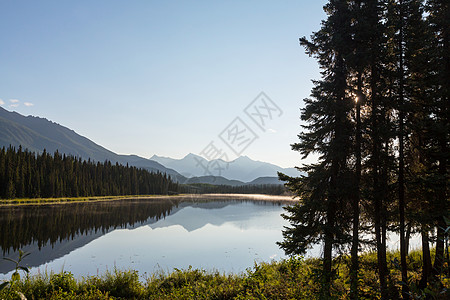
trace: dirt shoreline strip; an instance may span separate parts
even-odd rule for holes
[[[290,196],[269,195],[259,194],[182,194],[178,195],[142,195],[120,196],[78,197],[80,198],[67,197],[59,198],[38,198],[16,199],[0,199],[0,207],[5,206],[43,205],[69,204],[70,203],[97,202],[115,201],[124,200],[135,200],[139,199],[146,200],[162,200],[166,199],[175,200],[256,200],[261,201],[284,202],[293,202],[298,201]]]
[[[253,200],[260,200],[273,201],[294,202],[298,201],[297,199],[293,199],[293,196],[272,195],[258,194],[202,194],[202,196],[207,197],[222,198],[226,199],[231,198],[235,198]]]

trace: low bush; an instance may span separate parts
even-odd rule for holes
[[[140,277],[136,271],[126,271],[116,270],[106,273],[101,276],[92,276],[76,280],[71,272],[65,272],[27,276],[11,281],[0,290],[0,299],[77,299],[239,299],[318,299],[321,283],[321,260],[312,258],[294,257],[277,262],[255,264],[244,273],[227,275],[219,272],[209,272],[190,267],[186,270],[175,269],[171,274],[156,273],[145,279]],[[412,251],[408,258],[410,281],[407,283],[410,287],[411,294],[414,299],[449,299],[450,278],[444,277],[430,285],[425,290],[420,290],[417,286],[422,266],[422,259],[419,251]],[[376,253],[366,253],[360,256],[359,289],[360,299],[378,299],[380,296],[378,288],[378,277],[376,271]],[[349,287],[349,273],[350,257],[342,256],[334,260],[332,295],[333,299],[348,299]],[[391,298],[400,298],[401,276],[396,263],[400,256],[396,251],[388,253],[389,282]]]

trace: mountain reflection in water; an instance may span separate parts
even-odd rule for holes
[[[139,269],[143,272],[152,272],[158,269],[169,271],[174,267],[183,268],[190,265],[223,271],[242,271],[260,257],[265,261],[284,255],[274,243],[281,239],[281,231],[284,221],[281,217],[283,202],[231,200],[213,200],[208,201],[189,198],[175,197],[168,199],[142,199],[106,202],[77,203],[60,205],[47,205],[0,208],[0,225],[2,253],[4,257],[18,258],[18,249],[31,253],[22,263],[34,269],[34,273],[39,272],[46,268],[58,272],[62,269],[72,272],[76,275],[93,275],[101,271],[114,268]],[[0,263],[0,278],[7,278],[15,265],[2,259]],[[270,253],[261,257],[266,250]]]

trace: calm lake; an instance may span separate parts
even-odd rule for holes
[[[283,251],[275,243],[282,240],[281,230],[287,223],[280,215],[286,202],[281,201],[275,202],[230,198],[226,200],[212,197],[207,199],[174,197],[169,199],[142,199],[106,202],[77,203],[60,205],[47,205],[0,208],[0,224],[2,257],[18,258],[18,248],[31,253],[22,264],[31,267],[31,273],[70,271],[77,277],[101,274],[114,268],[138,270],[141,275],[160,271],[171,272],[174,268],[185,269],[190,266],[211,271],[230,272],[239,273],[252,266],[256,262],[278,260],[285,257]],[[0,260],[0,279],[9,278],[14,266],[11,262]]]

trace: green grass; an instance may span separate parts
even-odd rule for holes
[[[27,198],[5,199],[0,199],[0,206],[23,205],[28,205],[51,204],[65,203],[84,202],[88,202],[109,201],[131,199],[137,199],[141,198],[143,199],[159,197],[166,197],[183,196],[181,195],[170,195],[172,196],[164,195],[123,195],[121,196],[101,196],[79,197],[72,197],[50,198]]]
[[[25,277],[0,292],[0,299],[20,299],[18,292],[22,293],[27,299],[317,299],[320,288],[320,274],[321,264],[319,259],[304,259],[299,257],[284,260],[277,262],[256,264],[243,273],[229,275],[217,272],[209,272],[191,268],[184,270],[175,269],[171,274],[158,273],[147,276],[141,276],[135,271],[125,271],[115,270],[100,276],[90,276],[76,280],[70,272],[65,272],[54,274],[43,274]],[[361,256],[360,287],[360,299],[379,299],[378,282],[376,271],[376,253],[366,253]],[[349,286],[348,267],[350,261],[349,257],[340,257],[334,261],[334,280],[332,288],[333,299],[348,299]],[[420,251],[412,251],[408,259],[409,273],[411,277],[409,284],[415,299],[425,299],[425,293],[415,288],[414,283],[420,278],[421,264],[421,258]],[[391,298],[399,298],[400,282],[400,272],[396,268],[393,259],[398,258],[398,252],[389,252],[389,266],[390,272],[389,284],[391,288]],[[429,287],[429,293],[434,293],[434,299],[448,299],[449,293],[444,290],[450,288],[450,279],[442,277],[440,283]]]

